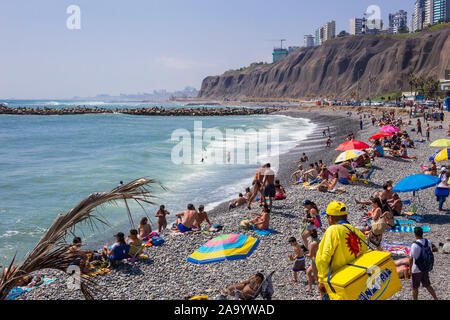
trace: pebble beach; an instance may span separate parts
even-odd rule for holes
[[[419,166],[429,164],[428,158],[438,149],[429,146],[429,143],[416,143],[416,149],[408,149],[409,156],[418,156],[417,161],[389,157],[376,159],[373,163],[375,169],[369,184],[351,184],[345,186],[346,192],[341,194],[323,193],[316,190],[309,190],[299,185],[293,185],[290,176],[296,168],[296,164],[302,153],[307,153],[310,162],[321,160],[328,166],[332,165],[339,152],[334,149],[344,141],[348,133],[354,133],[356,140],[368,142],[368,138],[379,131],[377,126],[372,126],[369,118],[365,118],[363,130],[359,130],[359,116],[355,111],[350,118],[343,110],[305,111],[291,109],[276,112],[287,116],[307,118],[317,125],[315,131],[288,153],[280,155],[280,169],[276,177],[286,189],[287,200],[275,201],[271,215],[270,227],[278,232],[265,236],[257,236],[256,232],[240,229],[239,221],[251,218],[251,212],[260,212],[258,205],[254,203],[251,211],[244,206],[228,211],[226,201],[207,213],[211,222],[225,226],[222,231],[208,234],[201,233],[174,234],[167,230],[161,234],[165,244],[143,249],[149,259],[135,262],[127,262],[108,273],[94,277],[101,293],[95,299],[109,300],[182,300],[193,296],[206,295],[213,299],[227,286],[247,279],[260,270],[265,274],[273,272],[274,300],[318,300],[319,293],[315,285],[313,293],[307,293],[307,279],[305,274],[299,273],[299,283],[290,282],[292,263],[288,258],[292,250],[287,241],[292,235],[301,240],[301,218],[305,216],[302,202],[307,199],[315,202],[322,213],[331,201],[340,201],[346,204],[349,212],[348,219],[355,226],[363,225],[362,218],[369,209],[356,204],[354,198],[367,199],[376,191],[380,191],[385,181],[392,180],[394,185],[407,176],[422,173]],[[199,265],[188,262],[187,257],[205,243],[215,237],[227,233],[244,234],[259,238],[260,242],[256,250],[246,259]],[[431,230],[423,236],[437,246],[449,237],[450,214],[440,213],[434,194],[434,188],[420,191],[420,198],[424,209],[418,212],[425,220],[415,225],[429,226]],[[23,294],[17,300],[62,300],[85,299],[80,291],[67,289],[68,275],[52,270],[44,270],[36,273],[56,280]],[[450,300],[450,279],[449,256],[440,249],[435,254],[434,270],[430,273],[430,279],[439,299]],[[411,280],[402,280],[403,289],[393,296],[392,300],[412,300]],[[415,241],[414,234],[385,232],[382,240]],[[332,148],[325,148],[326,137],[321,132],[329,126],[332,131]],[[446,137],[445,129],[433,129],[431,133],[431,141]],[[427,290],[420,288],[419,299],[432,299]],[[416,140],[416,132],[410,132],[416,122],[413,118],[413,125],[406,128],[412,138]],[[400,193],[400,199],[407,200],[412,199],[412,193]],[[447,118],[442,127],[447,128],[449,123]],[[410,206],[404,206],[403,211],[410,211]],[[328,226],[326,219],[322,219],[324,227]],[[450,202],[443,205],[450,210]],[[307,259],[307,267],[312,262]],[[319,238],[324,234],[319,231]]]

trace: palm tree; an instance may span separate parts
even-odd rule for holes
[[[74,234],[75,228],[78,224],[83,223],[89,224],[93,230],[96,221],[109,226],[107,221],[101,219],[96,215],[91,212],[98,207],[107,203],[114,203],[119,200],[125,200],[130,199],[135,201],[143,208],[142,203],[155,204],[149,199],[154,197],[149,186],[156,183],[164,190],[167,190],[157,180],[141,178],[107,192],[98,193],[94,193],[90,195],[83,200],[75,207],[63,215],[59,215],[47,231],[41,238],[35,247],[26,256],[24,262],[14,266],[15,256],[12,260],[7,270],[0,279],[0,300],[4,300],[12,288],[16,286],[22,277],[39,270],[48,269],[54,269],[66,272],[70,262],[66,252],[70,246],[65,240],[67,235]],[[81,277],[80,288],[83,294],[86,299],[93,299],[94,295],[97,291],[95,281],[90,278]],[[129,220],[131,218],[131,214],[128,209]]]
[[[412,73],[408,75],[408,82],[410,86],[411,90],[411,95],[413,91],[414,88],[414,92],[415,91],[417,83],[417,79],[415,75]]]

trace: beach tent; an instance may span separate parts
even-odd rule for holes
[[[395,133],[400,131],[400,129],[396,127],[391,125],[386,125],[388,126],[384,126],[379,129],[384,132]]]
[[[398,193],[405,192],[413,192],[413,198],[412,202],[414,202],[414,198],[416,197],[416,193],[417,191],[433,187],[440,183],[440,178],[431,175],[421,174],[415,174],[417,175],[412,175],[405,178],[398,183],[394,186],[393,191]],[[418,205],[423,208],[420,202],[420,198],[417,192]]]
[[[395,135],[394,133],[386,132],[380,132],[378,133],[368,139],[370,140],[379,139],[381,138],[393,136]]]
[[[434,154],[428,159],[431,161],[439,162],[440,161],[445,161],[449,160],[449,152],[450,148],[445,148],[439,151]]]
[[[450,147],[450,139],[440,139],[438,140],[437,140],[431,143],[430,146],[435,147]]]
[[[335,163],[339,163],[350,160],[355,159],[359,157],[364,154],[364,152],[360,150],[350,150],[342,152],[337,158],[336,157]]]
[[[231,234],[224,234],[209,241],[194,252],[187,258],[190,263],[201,264],[213,263],[228,260],[247,259],[257,247],[260,241],[259,239],[245,235]]]
[[[363,150],[371,147],[367,144],[361,141],[354,140],[350,140],[343,143],[336,148],[336,150],[342,151],[353,150]]]

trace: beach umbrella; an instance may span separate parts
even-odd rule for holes
[[[348,160],[355,159],[359,157],[364,154],[364,152],[360,150],[350,150],[342,152],[337,158],[336,157],[335,163],[340,163]]]
[[[369,140],[378,139],[386,137],[394,136],[396,134],[389,132],[380,132],[378,133],[373,136],[369,138]]]
[[[405,178],[395,185],[393,189],[394,192],[413,192],[433,187],[440,183],[440,178],[431,175],[421,174],[415,174],[417,175],[412,175]]]
[[[386,126],[384,126],[379,129],[384,132],[395,133],[400,131],[400,129],[394,126],[390,125]]]
[[[350,140],[343,143],[336,148],[336,150],[344,151],[351,150],[361,150],[366,149],[371,147],[367,144],[361,141],[354,140]]]
[[[212,263],[229,260],[247,259],[257,247],[260,241],[259,239],[245,235],[231,234],[224,234],[209,241],[194,252],[187,258],[188,261],[197,264],[203,264]]]
[[[349,170],[341,165],[336,165],[331,167],[327,169],[332,173],[338,172],[338,179],[345,178],[349,175]]]
[[[444,149],[439,151],[434,154],[429,158],[431,162],[432,161],[438,162],[441,161],[445,161],[449,160],[449,152],[450,148],[444,148]]]
[[[450,139],[440,139],[438,140],[437,140],[431,143],[430,146],[435,147],[450,147]]]

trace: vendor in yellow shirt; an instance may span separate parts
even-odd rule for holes
[[[329,226],[324,234],[319,246],[316,256],[316,265],[318,272],[318,285],[322,299],[329,299],[324,283],[327,282],[331,264],[331,274],[346,264],[350,263],[368,251],[365,241],[365,236],[356,228],[347,221],[347,209],[344,203],[340,202],[331,202],[327,208],[326,212]]]

